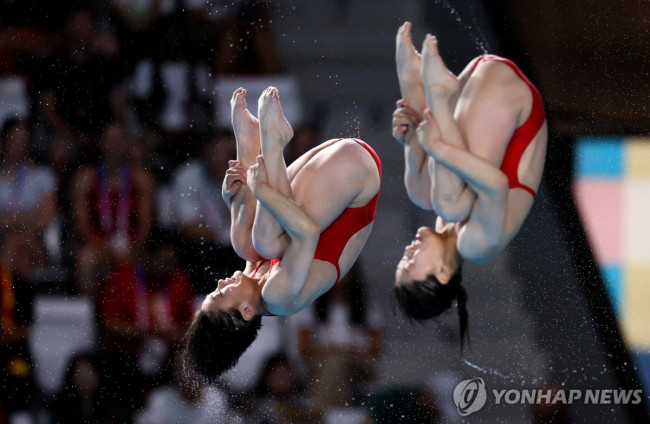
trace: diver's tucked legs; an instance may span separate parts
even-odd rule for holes
[[[290,200],[293,197],[282,150],[293,136],[293,130],[283,114],[277,88],[269,87],[263,92],[258,101],[258,112],[260,127],[261,150],[269,180],[269,184]],[[281,257],[285,250],[289,240],[283,228],[275,219],[268,210],[258,203],[253,229],[253,243],[256,249],[263,257],[270,258]]]
[[[231,120],[236,141],[237,153],[237,159],[246,169],[256,162],[256,158],[260,151],[260,142],[259,123],[258,119],[253,116],[247,108],[246,97],[246,90],[240,87],[233,94],[231,100]]]
[[[395,56],[398,80],[402,99],[397,104],[398,109],[407,104],[416,113],[421,116],[427,105],[421,73],[421,57],[412,43],[412,24],[409,22],[405,22],[398,30],[396,38],[396,52]],[[405,171],[404,180],[409,196],[413,202],[427,209],[431,209],[430,188],[432,184],[427,165],[428,157],[414,137],[405,137],[398,142],[404,145]]]
[[[427,35],[422,48],[422,61],[421,73],[430,114],[425,113],[423,124],[425,128],[417,134],[422,147],[427,151],[428,137],[439,137],[446,143],[467,150],[467,146],[454,118],[454,109],[460,88],[459,80],[446,67],[439,53],[437,39],[431,35]],[[448,222],[459,222],[465,219],[470,213],[474,195],[463,180],[456,173],[430,159],[429,172],[432,177],[431,192],[431,198],[434,210]]]
[[[421,57],[415,48],[412,41],[411,26],[411,22],[405,22],[398,30],[396,38],[396,59],[397,73],[401,95],[411,106],[416,111],[421,115],[426,107],[426,101],[423,82],[420,70],[421,68]]]
[[[293,136],[293,130],[284,115],[281,107],[278,90],[274,87],[269,87],[263,92],[258,101],[258,107],[259,125],[261,145],[261,153],[264,159],[269,179],[269,184],[287,197],[291,198],[291,188],[288,177],[287,168],[283,154],[284,148],[289,142]]]
[[[428,33],[423,44],[422,53],[421,73],[426,97],[426,101],[428,108],[432,111],[433,115],[438,122],[442,136],[445,142],[467,150],[454,119],[454,115],[455,101],[460,89],[460,85],[458,79],[446,67],[439,53],[437,39]]]
[[[259,121],[247,110],[246,99],[246,89],[238,88],[233,94],[231,100],[231,115],[233,130],[236,138],[237,160],[229,163],[229,172],[236,167],[245,177],[247,168],[256,163],[256,158],[260,150]],[[240,257],[252,262],[259,260],[259,255],[255,250],[253,244],[252,230],[256,213],[257,201],[247,185],[243,184],[239,187],[237,195],[228,200],[224,197],[231,211],[231,240],[233,248]]]

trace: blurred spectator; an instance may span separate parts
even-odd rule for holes
[[[322,414],[319,410],[314,408],[310,401],[304,385],[287,356],[283,353],[278,353],[269,357],[263,366],[260,377],[256,386],[252,393],[255,401],[249,403],[248,407],[254,408],[247,417],[252,424],[277,424],[286,423],[305,424],[322,422]]]
[[[238,424],[243,422],[240,416],[229,407],[227,393],[221,388],[204,384],[191,367],[183,363],[183,355],[177,351],[173,356],[173,380],[171,384],[156,389],[149,394],[145,409],[136,419],[136,424],[165,424],[174,423],[195,424]]]
[[[27,66],[31,61],[32,57],[42,57],[51,53],[60,46],[61,38],[59,32],[75,0],[62,0],[55,2],[44,0],[0,0],[0,75],[12,75],[19,74],[27,77],[31,71]]]
[[[364,390],[364,385],[374,378],[376,370],[376,360],[382,349],[382,333],[376,318],[366,312],[366,297],[358,262],[347,275],[328,292],[314,302],[314,320],[305,322],[299,332],[300,350],[308,366],[311,392],[314,402],[322,408],[340,407],[359,403]]]
[[[238,12],[233,15],[233,19],[225,25],[226,29],[220,35],[213,66],[213,73],[218,76],[235,74],[242,75],[255,75],[278,74],[283,71],[283,63],[272,32],[271,25],[274,4],[270,1],[258,0],[245,0],[231,5],[230,7],[238,7]]]
[[[108,0],[110,19],[112,25],[115,29],[115,34],[119,38],[121,47],[120,52],[120,59],[134,63],[144,55],[148,55],[149,48],[154,40],[152,32],[152,28],[164,11],[163,3],[169,3],[168,1],[160,0]]]
[[[68,15],[74,7],[78,6],[83,0],[58,0],[56,3],[49,0],[0,0],[0,27],[7,28],[24,27],[43,30],[57,30],[62,27]]]
[[[373,424],[434,424],[439,422],[437,401],[433,396],[425,387],[417,386],[397,386],[387,388],[373,397],[370,403],[370,413]]]
[[[234,137],[231,131],[221,130],[200,147],[200,156],[179,166],[174,173],[172,185],[172,205],[176,219],[181,231],[182,243],[181,255],[182,265],[191,273],[196,293],[206,293],[214,289],[216,279],[231,275],[243,262],[233,251],[230,240],[230,212],[221,197],[221,185],[227,169],[229,159],[234,159],[236,155]]]
[[[151,241],[140,256],[132,259],[122,265],[107,279],[99,305],[99,312],[105,332],[103,347],[109,353],[126,355],[128,362],[136,363],[140,374],[148,378],[153,385],[158,384],[163,375],[164,367],[173,348],[182,338],[193,313],[195,298],[189,278],[185,272],[177,266],[176,251],[169,243],[163,242],[157,245]]]
[[[56,396],[50,408],[51,416],[50,424],[81,424],[85,423],[102,424],[127,424],[132,422],[132,411],[127,408],[120,402],[116,401],[108,387],[103,368],[102,363],[97,355],[88,353],[83,353],[73,356],[67,368],[63,388]]]
[[[96,157],[96,138],[111,119],[121,119],[124,112],[123,96],[117,85],[130,71],[130,64],[118,57],[119,43],[116,37],[108,33],[100,31],[91,10],[86,6],[79,6],[69,15],[65,25],[61,50],[46,63],[39,78],[45,92],[41,99],[42,115],[53,133],[71,140],[79,148],[83,161]]]
[[[80,167],[78,151],[75,150],[74,144],[63,136],[54,135],[46,148],[46,162],[54,170],[58,183],[56,196],[59,207],[57,217],[51,231],[46,238],[49,253],[54,264],[61,265],[70,270],[74,269],[76,262],[76,235],[77,231],[73,211],[73,182],[77,171]]]
[[[128,140],[123,125],[117,121],[106,126],[100,146],[102,153],[96,165],[82,167],[74,178],[73,195],[74,214],[81,241],[77,254],[77,283],[80,294],[94,299],[100,290],[98,286],[106,272],[99,272],[136,256],[143,246],[148,236],[153,212],[153,181],[149,173],[138,163],[129,160],[127,153]]]
[[[196,143],[197,135],[209,129],[213,118],[211,103],[211,92],[210,73],[207,60],[209,56],[207,52],[200,50],[203,43],[194,33],[188,13],[183,10],[180,2],[176,2],[172,13],[160,17],[151,28],[151,37],[146,49],[147,55],[143,56],[141,50],[131,81],[131,88],[135,103],[137,117],[146,130],[160,133],[163,139],[159,146],[160,151],[176,164],[185,159]]]
[[[0,267],[0,298],[1,320],[0,343],[0,393],[0,409],[4,408],[7,411],[27,410],[35,400],[37,392],[34,380],[33,364],[28,342],[28,337],[32,320],[32,314],[33,292],[30,284],[9,268]]]
[[[43,267],[49,264],[43,236],[45,230],[53,221],[56,215],[56,194],[57,182],[53,172],[48,167],[36,165],[28,156],[31,134],[26,121],[10,120],[5,123],[0,136],[1,141],[0,162],[0,219],[3,224],[0,234],[2,246],[0,257],[0,265],[7,267],[12,267],[22,278],[31,279],[36,268]]]

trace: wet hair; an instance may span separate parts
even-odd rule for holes
[[[183,340],[184,353],[189,364],[193,366],[197,373],[209,383],[214,383],[221,374],[234,367],[241,356],[257,337],[261,324],[261,316],[259,315],[248,321],[244,320],[240,312],[234,308],[227,311],[220,311],[216,313],[198,310]]]
[[[467,296],[466,291],[462,284],[462,276],[460,270],[451,277],[447,284],[441,284],[433,274],[428,275],[424,280],[405,283],[396,283],[394,287],[393,292],[399,308],[410,320],[423,321],[436,317],[450,308],[455,299],[457,303],[457,308],[460,324],[460,347],[462,353],[466,337],[469,344],[468,323],[468,313],[466,307]]]

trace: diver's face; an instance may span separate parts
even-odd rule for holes
[[[247,293],[245,285],[241,282],[247,278],[241,271],[236,271],[233,276],[225,279],[220,279],[216,289],[211,293],[206,296],[202,304],[201,309],[208,312],[212,312],[225,311],[234,308],[239,308],[243,301],[247,299]]]
[[[414,239],[404,250],[404,254],[397,267],[396,274],[396,281],[402,283],[416,280],[419,281],[424,280],[428,275],[432,274],[436,276],[443,285],[448,281],[442,273],[444,262],[444,244],[440,236],[433,229],[426,227],[420,227],[418,230]]]

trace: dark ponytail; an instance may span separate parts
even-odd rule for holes
[[[461,285],[459,285],[457,296],[456,298],[457,302],[457,310],[459,318],[460,328],[460,339],[461,355],[463,351],[465,338],[467,338],[468,346],[472,347],[468,331],[468,314],[466,305],[467,301],[467,294],[465,288]]]
[[[468,328],[468,315],[466,306],[467,296],[465,288],[461,284],[463,278],[459,269],[450,279],[447,284],[441,284],[433,274],[427,276],[423,281],[396,282],[393,292],[399,308],[410,320],[421,321],[436,317],[452,307],[454,299],[456,301],[460,324],[460,342],[461,354],[463,350],[465,338],[469,341]]]

